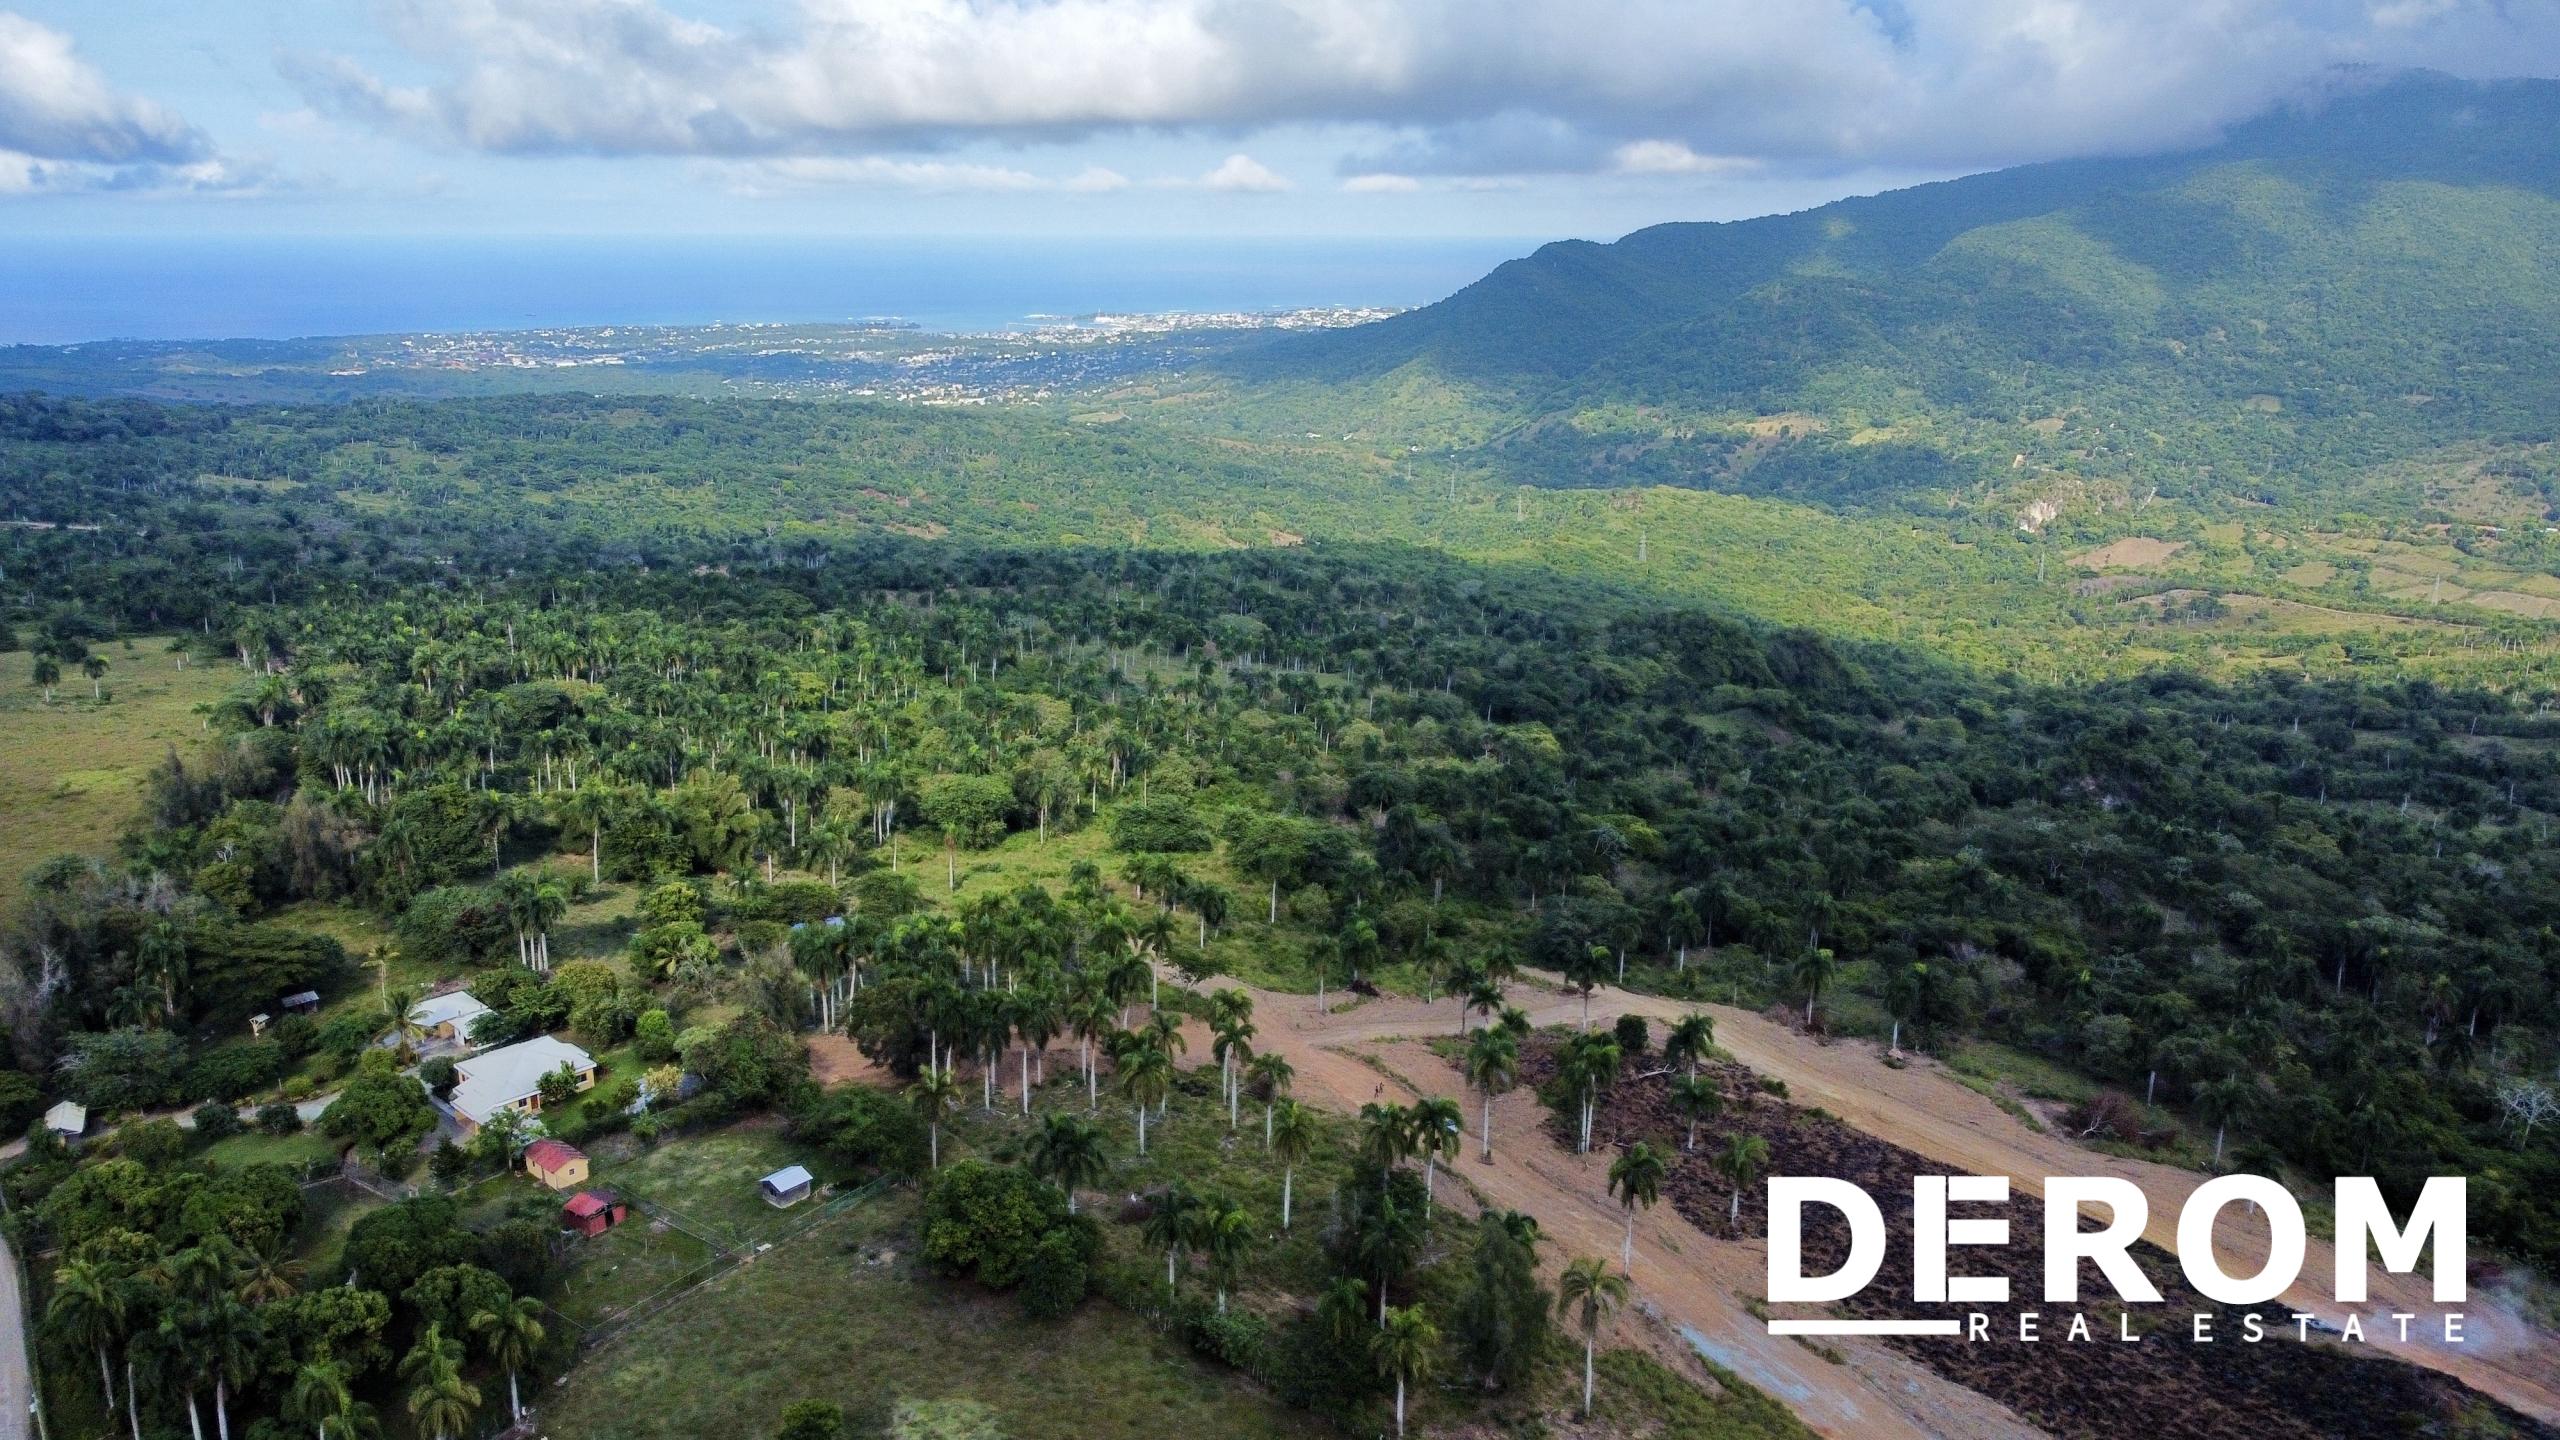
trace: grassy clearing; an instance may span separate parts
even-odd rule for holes
[[[821,1154],[788,1142],[769,1122],[748,1122],[719,1131],[688,1137],[647,1150],[626,1162],[599,1169],[593,1181],[673,1212],[685,1223],[731,1249],[745,1249],[805,1219],[804,1207],[815,1203],[814,1198],[786,1211],[765,1204],[757,1182],[767,1174],[794,1163],[806,1165],[824,1181],[829,1175]]]
[[[2027,1052],[1991,1041],[1968,1041],[1944,1056],[1948,1067],[1960,1077],[2009,1088],[2026,1098],[2074,1105],[2092,1097],[2102,1088],[2094,1081]]]
[[[901,1190],[827,1221],[789,1245],[731,1272],[641,1326],[573,1372],[543,1405],[542,1430],[563,1440],[644,1440],[768,1435],[788,1402],[802,1398],[828,1398],[874,1429],[899,1399],[976,1401],[1016,1440],[1197,1436],[1265,1440],[1325,1434],[1315,1423],[1280,1408],[1243,1383],[1184,1354],[1136,1319],[1097,1301],[1056,1325],[1023,1320],[1010,1300],[925,1274],[914,1256],[914,1192]]]
[[[1813,1434],[1776,1400],[1727,1372],[1713,1369],[1714,1391],[1686,1380],[1649,1355],[1633,1349],[1603,1351],[1597,1361],[1598,1379],[1593,1418],[1613,1434],[1646,1436],[1659,1440],[1792,1440]]]
[[[65,852],[100,854],[111,849],[139,803],[142,778],[173,746],[190,747],[203,732],[196,708],[225,694],[241,678],[235,668],[195,663],[181,672],[157,639],[145,638],[101,650],[109,664],[103,703],[91,700],[89,683],[74,670],[49,705],[27,680],[33,658],[24,651],[0,652],[0,817],[0,897],[13,893],[38,862]]]
[[[329,1273],[339,1261],[347,1235],[361,1217],[387,1203],[373,1195],[341,1180],[304,1188],[305,1218],[294,1240],[293,1257],[309,1268],[309,1284],[333,1283],[344,1276]]]
[[[569,1262],[552,1305],[581,1328],[592,1329],[619,1318],[628,1308],[701,1273],[716,1259],[708,1245],[684,1233],[637,1216],[600,1236],[570,1241]]]
[[[200,1159],[229,1170],[262,1163],[282,1164],[299,1170],[308,1165],[337,1157],[340,1143],[311,1129],[280,1137],[254,1130],[219,1141],[205,1149]]]

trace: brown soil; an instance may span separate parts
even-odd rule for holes
[[[2125,537],[2074,557],[2073,564],[2084,568],[2100,570],[2139,570],[2162,564],[2186,548],[2185,542],[2172,542],[2146,537]]]
[[[809,1041],[812,1076],[824,1088],[855,1084],[894,1089],[902,1084],[892,1072],[871,1062],[845,1034],[829,1032],[815,1035]]]
[[[1646,1341],[1661,1349],[1670,1333],[1784,1401],[1819,1432],[1836,1435],[2008,1436],[2044,1433],[2020,1413],[2052,1413],[2030,1390],[2049,1381],[1979,1377],[1992,1395],[1968,1388],[1920,1353],[1869,1340],[1834,1341],[1823,1348],[1769,1336],[1752,1308],[1765,1290],[1765,1257],[1758,1239],[1724,1236],[1722,1193],[1709,1190],[1703,1228],[1684,1213],[1676,1186],[1673,1201],[1642,1216],[1636,1228],[1636,1310],[1662,1327]],[[2114,1175],[2134,1181],[2150,1198],[2149,1242],[2173,1250],[2177,1210],[2203,1175],[2163,1165],[2107,1156],[2030,1129],[1926,1060],[1888,1068],[1872,1044],[1828,1042],[1743,1010],[1605,990],[1590,1007],[1595,1024],[1630,1011],[1663,1022],[1703,1008],[1716,1020],[1718,1044],[1752,1072],[1784,1081],[1794,1103],[1836,1116],[1834,1148],[1861,1143],[1937,1172],[2009,1175],[2015,1196],[2035,1198],[2044,1175]],[[1300,1098],[1348,1112],[1373,1099],[1438,1093],[1463,1100],[1471,1133],[1481,1122],[1481,1104],[1426,1041],[1456,1031],[1456,1004],[1391,997],[1319,1011],[1312,997],[1254,990],[1260,1044],[1292,1060]],[[1547,1134],[1542,1105],[1524,1086],[1495,1104],[1495,1160],[1483,1163],[1474,1135],[1453,1174],[1484,1203],[1534,1214],[1562,1253],[1615,1256],[1624,1214],[1606,1192],[1605,1158],[1573,1155]],[[2445,1374],[2545,1424],[2560,1423],[2560,1343],[2485,1295],[2466,1306],[2470,1343],[2455,1348],[2419,1338],[2396,1342],[2388,1312],[2434,1313],[2423,1284],[2376,1272],[2361,1357],[2394,1357]],[[2288,1323],[2283,1344],[2214,1345],[2194,1383],[2235,1394],[2275,1382],[2254,1365],[2321,1365],[2316,1384],[2362,1396],[2368,1407],[2402,1396],[2460,1394],[2404,1367],[2292,1341]],[[1579,1024],[1583,1006],[1550,976],[1530,975],[1512,994],[1539,1026]],[[2315,1314],[2334,1327],[2345,1311],[2316,1292],[2330,1272],[2329,1247],[2315,1238],[2301,1273],[2311,1279],[2269,1308]],[[2265,1235],[2231,1210],[2216,1231],[2217,1250],[2235,1272],[2247,1272],[2264,1254]],[[1982,1351],[2066,1352],[2050,1338],[2038,1346],[1975,1346]],[[1205,1046],[1195,1043],[1188,1059],[1207,1064]],[[2018,1409],[1992,1396],[2019,1394]]]
[[[1681,1154],[1687,1128],[1669,1104],[1669,1075],[1633,1064],[1598,1113],[1593,1146],[1603,1157],[1642,1139],[1675,1155],[1664,1196],[1692,1225],[1731,1235],[1732,1189],[1708,1164],[1732,1134],[1755,1135],[1770,1146],[1768,1173],[1846,1178],[1878,1199],[1887,1219],[1888,1257],[1875,1283],[1836,1308],[1859,1318],[1990,1316],[1987,1340],[1899,1339],[1886,1342],[1958,1385],[1994,1398],[2058,1436],[2121,1435],[2126,1415],[2146,1414],[2145,1430],[2163,1440],[2210,1440],[2231,1435],[2311,1437],[2421,1431],[2434,1422],[2493,1417],[2520,1434],[2560,1435],[2438,1373],[2367,1356],[2361,1347],[2301,1341],[2285,1308],[2258,1307],[2267,1340],[2242,1344],[2243,1311],[2211,1302],[2188,1287],[2173,1255],[2146,1243],[2133,1252],[2164,1300],[2130,1310],[2133,1345],[2118,1339],[2120,1310],[2092,1266],[2084,1274],[2086,1304],[2067,1307],[2041,1304],[2043,1202],[2032,1195],[1978,1214],[2007,1215],[2013,1242],[2005,1247],[1964,1247],[1950,1253],[1955,1274],[2008,1277],[2010,1293],[2028,1303],[1931,1306],[1911,1303],[1912,1177],[1940,1169],[1920,1155],[1762,1094],[1755,1074],[1739,1064],[1710,1066],[1728,1102],[1724,1114],[1698,1130],[1698,1154]],[[1817,1274],[1836,1270],[1848,1258],[1848,1224],[1826,1208],[1807,1213],[1806,1269]],[[1744,1191],[1738,1233],[1764,1240],[1766,1217],[1759,1186]],[[1553,1046],[1541,1041],[1524,1060],[1523,1081],[1542,1082],[1553,1074]],[[2185,1331],[2195,1313],[2211,1313],[2217,1343],[2196,1344]],[[1547,1119],[1551,1140],[1570,1145],[1569,1116],[1558,1112]],[[2018,1341],[2021,1313],[2038,1314],[2039,1342]],[[2086,1314],[2091,1339],[2068,1340],[2071,1314]]]

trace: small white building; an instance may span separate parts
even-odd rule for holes
[[[434,1039],[468,1042],[472,1024],[490,1009],[466,990],[456,990],[424,999],[410,1011],[410,1021]]]
[[[767,1203],[777,1208],[787,1208],[806,1198],[812,1189],[814,1177],[804,1166],[792,1165],[768,1175],[759,1182],[759,1187]]]
[[[51,1107],[44,1116],[44,1124],[47,1129],[66,1138],[76,1138],[84,1133],[87,1125],[87,1110],[80,1104],[66,1100]]]
[[[551,1036],[541,1037],[489,1051],[458,1062],[451,1103],[467,1138],[503,1109],[534,1116],[542,1109],[540,1087],[542,1079],[566,1066],[577,1075],[577,1091],[589,1090],[596,1083],[596,1061],[582,1048]]]

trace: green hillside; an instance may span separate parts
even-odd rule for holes
[[[1737,223],[1659,225],[1609,245],[1564,242],[1508,264],[1444,302],[1370,327],[1304,338],[1254,355],[1241,373],[1282,396],[1320,393],[1392,437],[1479,439],[1483,459],[1509,477],[1543,485],[1673,483],[1857,505],[1942,505],[1987,484],[2004,496],[2096,481],[2155,498],[2332,505],[2380,466],[2466,441],[2510,449],[2529,470],[2560,395],[2560,367],[2547,344],[2560,304],[2560,92],[2549,81],[2475,85],[2422,74],[2351,90],[2241,126],[2219,144],[2191,154],[2031,166]],[[1442,395],[1438,410],[1409,404],[1417,390]]]

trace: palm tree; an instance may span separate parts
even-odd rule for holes
[[[1901,1055],[1899,1036],[1904,1024],[1918,1012],[1924,993],[1927,979],[1926,964],[1913,963],[1897,967],[1886,977],[1882,997],[1892,1023],[1888,1054]]]
[[[102,657],[93,652],[83,656],[80,661],[80,667],[83,675],[92,680],[93,690],[93,700],[102,698],[101,681],[108,668],[108,662]]]
[[[199,1310],[197,1342],[203,1359],[213,1376],[217,1432],[221,1440],[231,1440],[228,1424],[228,1399],[233,1385],[243,1385],[258,1371],[258,1354],[263,1328],[257,1312],[235,1295],[225,1290],[212,1296]]]
[[[1196,1224],[1195,1213],[1203,1203],[1179,1181],[1174,1181],[1154,1203],[1145,1223],[1144,1234],[1149,1243],[1164,1246],[1167,1256],[1167,1282],[1169,1291],[1177,1289],[1179,1264],[1183,1249],[1193,1236]]]
[[[418,992],[414,988],[405,986],[387,991],[382,1000],[383,1017],[396,1047],[405,1052],[410,1050],[425,1037],[425,1027],[418,1022],[413,1014],[419,1002]]]
[[[1713,1018],[1701,1011],[1685,1016],[1672,1027],[1665,1038],[1662,1053],[1665,1061],[1675,1067],[1684,1067],[1694,1075],[1714,1044]]]
[[[1228,1293],[1254,1240],[1254,1227],[1245,1209],[1234,1200],[1218,1196],[1195,1210],[1192,1243],[1208,1258],[1216,1289],[1217,1310],[1226,1312]]]
[[[1444,1156],[1454,1155],[1459,1148],[1463,1122],[1462,1111],[1456,1101],[1443,1097],[1429,1097],[1417,1101],[1407,1112],[1410,1129],[1409,1150],[1425,1161],[1425,1217],[1430,1214],[1437,1163]]]
[[[1674,1078],[1669,1091],[1672,1108],[1688,1122],[1683,1150],[1694,1154],[1699,1124],[1721,1113],[1724,1106],[1722,1090],[1714,1080],[1695,1072]]]
[[[1573,1314],[1585,1342],[1585,1358],[1582,1412],[1586,1419],[1591,1413],[1595,1382],[1596,1342],[1603,1328],[1628,1297],[1627,1279],[1607,1272],[1603,1263],[1588,1257],[1571,1260],[1558,1283],[1559,1305]]]
[[[106,1409],[111,1416],[117,1407],[109,1350],[123,1341],[130,1310],[125,1286],[98,1261],[74,1259],[56,1273],[53,1295],[47,1306],[46,1324],[66,1346],[93,1349],[99,1362]]]
[[[366,1407],[360,1406],[351,1392],[353,1373],[348,1365],[323,1354],[299,1367],[282,1406],[287,1418],[312,1425],[319,1440],[351,1440],[366,1426]]]
[[[929,1129],[930,1168],[939,1170],[938,1147],[940,1126],[960,1100],[953,1066],[945,1065],[938,1068],[929,1065],[908,1089],[908,1096],[919,1116],[927,1121]]]
[[[1370,1342],[1369,1353],[1380,1374],[1393,1377],[1396,1384],[1396,1431],[1399,1438],[1405,1434],[1407,1390],[1409,1383],[1425,1378],[1437,1367],[1440,1334],[1419,1303],[1386,1311],[1384,1324]]]
[[[1143,1036],[1116,1058],[1121,1088],[1136,1108],[1137,1154],[1146,1155],[1147,1113],[1151,1105],[1164,1103],[1169,1096],[1172,1076],[1172,1060],[1166,1049]]]
[[[1838,967],[1836,957],[1830,949],[1817,946],[1809,950],[1796,961],[1793,972],[1797,984],[1806,994],[1805,1023],[1809,1029],[1813,1024],[1816,1004],[1824,991],[1836,976]]]
[[[1588,1153],[1592,1143],[1598,1093],[1617,1081],[1622,1061],[1622,1049],[1610,1035],[1587,1033],[1570,1038],[1562,1053],[1558,1072],[1568,1091],[1578,1094],[1581,1099],[1577,1153]]]
[[[1216,1017],[1212,1053],[1220,1064],[1222,1084],[1229,1114],[1229,1127],[1232,1132],[1238,1124],[1241,1089],[1241,1066],[1253,1058],[1252,1040],[1257,1032],[1250,1020],[1231,1013],[1222,1013]],[[1243,996],[1242,991],[1219,991],[1212,1005],[1230,995]]]
[[[590,836],[591,880],[601,882],[601,831],[607,824],[618,818],[627,805],[627,793],[596,778],[592,774],[576,787],[556,793],[549,802],[555,824],[564,831],[587,830]]]
[[[496,1308],[477,1313],[469,1319],[470,1328],[482,1335],[482,1343],[493,1361],[508,1373],[511,1419],[520,1423],[523,1417],[519,1388],[519,1372],[530,1365],[545,1337],[545,1329],[538,1319],[542,1303],[532,1296],[519,1296]]]
[[[534,932],[536,969],[547,974],[552,968],[548,947],[548,930],[566,914],[569,904],[565,888],[555,881],[545,879],[536,884],[527,897],[526,913]]]
[[[1481,1137],[1483,1162],[1490,1163],[1493,1157],[1491,1126],[1495,1099],[1515,1085],[1518,1077],[1519,1055],[1517,1039],[1507,1031],[1489,1025],[1475,1033],[1465,1060],[1466,1081],[1483,1095]]]
[[[1294,1068],[1286,1058],[1276,1053],[1265,1053],[1253,1056],[1247,1067],[1247,1082],[1261,1088],[1265,1098],[1265,1140],[1267,1153],[1272,1147],[1273,1115],[1274,1107],[1289,1096],[1294,1082]]]
[[[1649,1208],[1658,1201],[1661,1185],[1668,1171],[1662,1156],[1645,1141],[1637,1141],[1612,1163],[1608,1176],[1611,1193],[1619,1198],[1626,1212],[1626,1222],[1622,1245],[1622,1272],[1631,1276],[1634,1225],[1639,1207]]]
[[[1070,1216],[1077,1212],[1078,1187],[1099,1183],[1108,1173],[1107,1140],[1101,1128],[1088,1119],[1063,1112],[1044,1112],[1029,1153],[1029,1169],[1065,1190]]]
[[[2217,1127],[2212,1162],[2218,1167],[2222,1160],[2228,1129],[2233,1122],[2245,1118],[2256,1097],[2255,1086],[2241,1075],[2227,1075],[2203,1085],[2197,1090],[2193,1103],[2200,1116]]]
[[[1359,1115],[1362,1128],[1361,1150],[1364,1158],[1378,1167],[1383,1180],[1391,1175],[1396,1165],[1411,1154],[1412,1128],[1409,1113],[1403,1105],[1373,1102],[1363,1105]]]
[[[1315,1317],[1333,1345],[1347,1346],[1355,1342],[1369,1326],[1368,1284],[1361,1277],[1345,1275],[1332,1280],[1318,1299]]]
[[[431,1322],[425,1334],[400,1364],[398,1376],[408,1387],[405,1406],[419,1430],[440,1440],[446,1440],[466,1429],[481,1398],[478,1389],[462,1378],[463,1348],[459,1341],[444,1336],[441,1322]]]
[[[1311,1156],[1320,1138],[1318,1121],[1312,1109],[1292,1099],[1282,1099],[1274,1105],[1267,1123],[1271,1153],[1282,1163],[1284,1174],[1282,1220],[1284,1232],[1290,1228],[1295,1168]]]
[[[1417,1216],[1407,1213],[1396,1204],[1391,1190],[1382,1187],[1376,1203],[1361,1220],[1353,1241],[1354,1260],[1377,1277],[1378,1320],[1383,1325],[1390,1287],[1396,1278],[1408,1270],[1425,1234]]]
[[[1730,1137],[1726,1148],[1714,1161],[1715,1171],[1731,1185],[1732,1191],[1728,1224],[1739,1233],[1739,1208],[1743,1193],[1769,1161],[1769,1147],[1766,1139],[1753,1135],[1737,1134]]]
[[[304,1267],[285,1253],[280,1239],[248,1254],[241,1267],[238,1294],[253,1305],[262,1305],[290,1297],[298,1291]]]
[[[57,659],[49,653],[40,651],[32,657],[32,682],[43,690],[43,699],[49,704],[54,698],[54,690],[61,678],[61,668]]]
[[[1118,1008],[1105,987],[1083,980],[1082,986],[1069,1003],[1066,1018],[1079,1041],[1088,1085],[1088,1113],[1098,1109],[1098,1076],[1097,1047],[1107,1048],[1107,1041],[1117,1033]]]

